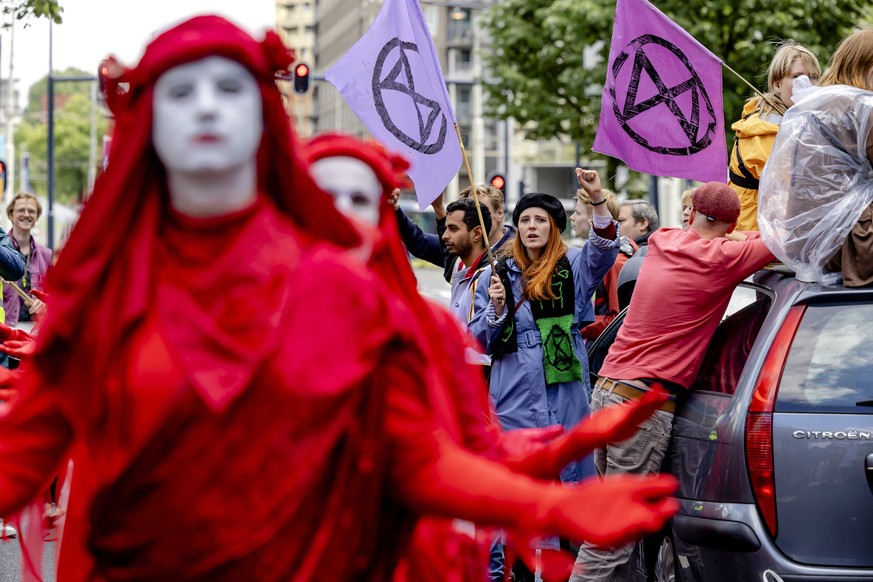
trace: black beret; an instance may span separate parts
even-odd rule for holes
[[[513,223],[517,228],[521,213],[526,209],[534,207],[544,209],[555,221],[560,232],[562,232],[566,229],[567,221],[567,215],[562,203],[558,198],[552,195],[544,193],[529,193],[522,196],[514,208],[512,217]]]

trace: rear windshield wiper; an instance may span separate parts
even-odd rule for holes
[[[863,400],[856,402],[856,406],[873,406],[873,399],[869,399],[867,400]]]

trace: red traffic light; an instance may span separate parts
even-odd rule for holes
[[[503,190],[505,186],[505,179],[502,175],[497,175],[492,177],[490,181],[491,185],[499,189]]]
[[[301,63],[294,68],[295,75],[294,76],[294,91],[299,94],[304,94],[308,91],[309,85],[309,76],[310,70],[307,64]]]

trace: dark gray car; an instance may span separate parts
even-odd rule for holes
[[[650,552],[637,552],[636,560],[641,579],[719,582],[754,581],[848,581],[873,580],[873,289],[850,289],[797,282],[791,274],[764,270],[737,288],[726,314],[714,336],[694,386],[676,414],[671,442],[664,469],[681,480],[678,495],[681,508],[661,537],[649,541]],[[597,371],[623,320],[622,313],[589,349],[590,370]]]

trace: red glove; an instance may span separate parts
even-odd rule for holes
[[[678,509],[678,502],[668,497],[676,489],[676,481],[672,476],[644,477],[633,475],[607,476],[603,481],[590,477],[576,488],[575,498],[567,502],[554,503],[547,528],[566,531],[575,529],[576,541],[587,541],[605,548],[618,547],[639,539],[648,533],[659,531],[663,525]],[[541,570],[543,580],[558,582],[567,580],[573,572],[575,557],[563,552],[542,550],[537,563],[532,536],[524,531],[507,531],[505,552],[518,555],[532,571],[538,564]]]
[[[35,297],[44,303],[48,304],[49,298],[49,294],[39,290],[35,289],[30,289],[29,292]]]
[[[676,490],[676,480],[671,476],[645,477],[634,475],[608,476],[602,480],[589,478],[577,487],[562,487],[534,481],[497,464],[476,456],[443,440],[437,458],[409,471],[395,473],[392,478],[394,491],[408,507],[422,514],[432,513],[459,518],[520,532],[526,538],[552,534],[574,540],[585,540],[602,547],[616,547],[660,529],[666,520],[678,510],[678,502],[667,497]]]
[[[586,417],[573,429],[538,449],[529,450],[525,453],[507,456],[506,463],[512,470],[541,479],[554,479],[567,464],[585,456],[596,448],[629,439],[637,432],[639,425],[653,414],[668,398],[668,394],[658,387],[645,393],[642,397],[619,406],[611,406]]]
[[[679,503],[671,497],[677,487],[677,480],[671,475],[661,475],[653,477],[633,475],[608,475],[601,479],[594,477],[585,480],[577,488],[555,489],[555,493],[545,499],[546,514],[542,524],[537,524],[541,530],[556,532],[562,536],[573,540],[589,542],[603,548],[619,547],[636,540],[647,534],[659,531],[666,521],[678,511]]]
[[[25,359],[29,357],[34,353],[36,344],[35,339],[30,337],[20,340],[7,340],[0,343],[0,351],[18,359]]]
[[[9,355],[20,359],[32,355],[35,347],[35,340],[33,336],[23,330],[11,328],[3,324],[0,324],[0,351]]]
[[[563,434],[564,429],[560,424],[543,428],[530,428],[510,430],[499,434],[499,445],[504,459],[525,459],[543,450],[544,446]]]
[[[0,324],[0,342],[3,342],[7,340],[17,340],[32,339],[31,335],[23,330],[12,328],[1,323]]]

